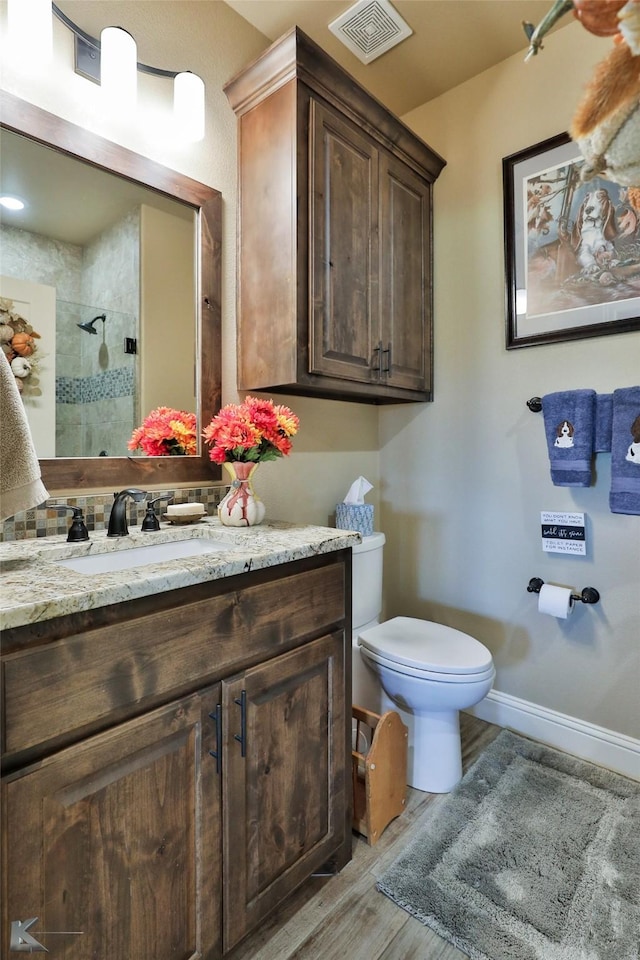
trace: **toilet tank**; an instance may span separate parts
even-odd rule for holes
[[[382,585],[384,533],[377,532],[371,535],[363,537],[362,543],[353,546],[352,583],[352,627],[354,635],[361,628],[378,618],[382,609]]]

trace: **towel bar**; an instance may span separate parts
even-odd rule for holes
[[[531,412],[541,412],[542,408],[542,401],[540,397],[532,397],[525,403]]]
[[[571,593],[571,597],[575,602],[579,601],[588,604],[594,604],[599,602],[600,598],[599,592],[596,588],[590,587],[585,587],[580,594]],[[527,587],[527,592],[539,593],[545,582],[540,578],[532,578]]]

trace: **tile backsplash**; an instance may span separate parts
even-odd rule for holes
[[[53,508],[51,503],[64,503],[71,507],[78,507],[82,508],[88,531],[107,529],[114,494],[106,493],[92,495],[52,497],[41,506],[17,514],[3,523],[0,533],[0,542],[45,537],[67,533],[71,520],[71,513]],[[207,514],[214,515],[218,504],[229,488],[222,485],[174,490],[155,490],[149,494],[149,499],[160,497],[173,497],[173,503],[199,502],[204,503]],[[130,529],[143,521],[145,503],[131,504],[128,510],[128,521]],[[158,512],[161,516],[167,506],[165,501],[158,504]]]

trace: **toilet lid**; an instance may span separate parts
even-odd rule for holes
[[[492,665],[491,653],[482,643],[465,633],[444,625],[409,617],[398,617],[361,632],[359,638],[361,645],[384,659],[418,669],[455,675],[476,674],[489,670]]]

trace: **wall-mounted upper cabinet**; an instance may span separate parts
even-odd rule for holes
[[[238,337],[238,387],[243,390],[267,390],[379,403],[432,400],[432,230],[431,189],[445,162],[296,27],[226,85],[225,92],[239,120]]]

